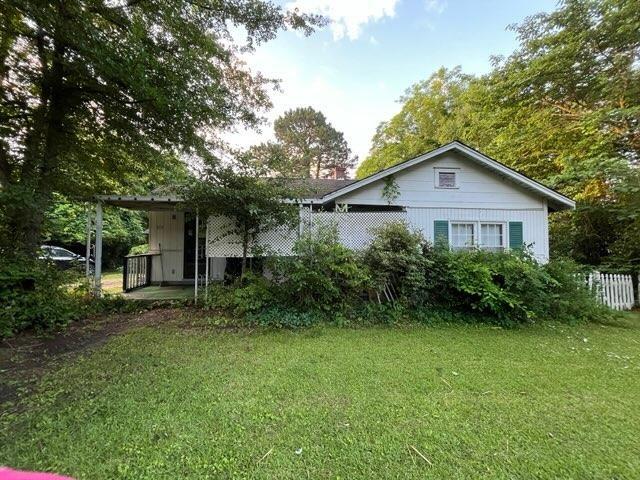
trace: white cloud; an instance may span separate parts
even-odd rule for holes
[[[444,12],[448,5],[446,0],[425,0],[425,7],[427,11],[431,12],[435,12],[436,14],[440,14]]]
[[[287,8],[291,9],[298,8],[301,12],[321,14],[329,18],[332,22],[330,26],[332,31],[334,40],[339,40],[345,37],[354,40],[360,37],[364,25],[371,22],[376,22],[386,17],[393,17],[395,13],[395,8],[399,0],[295,0],[287,4]]]
[[[372,35],[371,35],[369,39],[369,42],[373,45],[378,45],[379,43],[377,39]]]

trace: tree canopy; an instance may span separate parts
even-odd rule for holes
[[[140,176],[152,176],[180,156],[210,157],[220,130],[238,124],[255,125],[263,108],[270,106],[267,91],[273,82],[249,71],[237,55],[272,37],[282,28],[296,28],[308,33],[324,19],[287,10],[270,0],[177,0],[169,2],[82,0],[43,2],[35,0],[5,0],[0,7],[0,221],[11,234],[13,245],[34,249],[42,233],[43,213],[51,202],[53,192],[75,197],[135,186]],[[236,44],[230,28],[246,31],[245,45]]]
[[[552,223],[553,250],[593,264],[615,262],[621,265],[640,265],[640,211],[637,200],[640,190],[640,15],[637,2],[632,0],[564,0],[555,12],[530,16],[520,25],[512,26],[520,42],[519,48],[507,58],[494,58],[492,72],[480,77],[466,75],[458,68],[451,70],[441,69],[426,80],[411,87],[402,99],[402,111],[377,128],[370,154],[357,170],[357,176],[362,177],[412,157],[455,139],[461,140],[516,169],[580,201],[577,211],[556,217]]]
[[[242,248],[242,276],[245,274],[247,257],[256,237],[260,232],[285,225],[293,225],[299,218],[298,204],[286,201],[297,198],[297,191],[288,187],[281,179],[267,178],[264,168],[256,165],[247,155],[242,155],[229,164],[221,165],[217,162],[205,164],[198,176],[193,178],[182,189],[182,194],[188,207],[199,212],[205,219],[212,215],[223,216],[234,220],[235,226],[230,233],[237,234],[241,240]]]
[[[320,178],[329,171],[336,167],[351,168],[355,163],[356,159],[352,154],[343,133],[335,129],[328,121],[323,113],[315,110],[311,107],[300,107],[286,112],[274,122],[275,142],[264,143],[253,148],[251,152],[255,160],[268,167],[272,173],[301,178]]]

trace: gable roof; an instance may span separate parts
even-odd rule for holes
[[[289,187],[300,191],[304,198],[309,199],[321,199],[325,196],[333,192],[341,189],[358,181],[355,179],[339,179],[317,178],[290,178],[276,177],[275,179],[279,181],[285,181]]]
[[[96,199],[114,206],[135,210],[175,210],[177,206],[182,203],[183,199],[179,193],[177,185],[165,185],[153,189],[149,194],[133,195],[112,194],[108,195],[97,195]],[[322,203],[321,199],[332,192],[359,181],[354,179],[327,179],[305,178],[288,178],[276,177],[267,179],[287,182],[288,186],[296,190],[303,196],[303,200]]]
[[[575,208],[575,202],[571,199],[560,193],[520,173],[468,146],[456,140],[412,159],[407,160],[345,186],[322,197],[323,203],[333,201],[346,194],[363,187],[383,178],[401,171],[450,151],[457,151],[467,158],[503,177],[507,178],[517,184],[547,199],[551,208],[555,210],[562,210]]]

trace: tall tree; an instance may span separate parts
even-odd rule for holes
[[[455,119],[461,106],[461,96],[468,87],[472,77],[462,73],[460,67],[450,70],[441,68],[427,79],[410,87],[400,99],[403,104],[401,111],[389,120],[380,124],[372,140],[372,147],[369,157],[360,164],[357,170],[357,177],[361,178],[406,159],[411,158],[448,142],[452,138],[460,137],[462,133],[455,125]]]
[[[286,175],[320,178],[322,174],[336,167],[348,168],[354,166],[356,159],[352,155],[343,133],[335,129],[327,120],[323,113],[315,110],[311,107],[300,107],[286,112],[274,122],[275,135],[283,156],[273,156],[274,150],[271,146],[271,160],[280,158],[276,172]]]
[[[223,216],[234,220],[234,225],[230,232],[238,236],[242,246],[242,277],[245,274],[248,254],[254,245],[256,236],[263,231],[286,225],[293,227],[299,219],[298,205],[291,201],[297,197],[297,192],[289,187],[280,179],[266,178],[266,172],[246,155],[242,155],[230,164],[206,163],[197,178],[193,178],[181,191],[186,204],[205,218],[214,215]]]
[[[147,174],[163,167],[164,160],[177,154],[209,157],[216,131],[235,124],[256,125],[260,110],[269,106],[266,88],[272,83],[259,75],[252,75],[236,54],[242,49],[232,38],[230,26],[243,27],[247,35],[245,50],[274,37],[279,29],[291,27],[308,32],[323,19],[287,11],[268,0],[180,0],[156,2],[91,0],[4,0],[0,6],[0,222],[12,238],[11,244],[34,250],[41,236],[43,216],[55,191],[68,196],[88,195],[104,189],[130,184],[143,172]]]
[[[519,48],[507,58],[493,58],[493,71],[479,78],[463,75],[458,69],[438,72],[425,82],[410,89],[399,114],[378,128],[369,158],[358,168],[358,176],[363,176],[457,138],[578,200],[578,210],[552,219],[552,246],[554,250],[593,264],[615,262],[640,266],[640,258],[624,248],[640,243],[640,211],[633,197],[639,193],[640,135],[640,11],[635,0],[564,0],[554,12],[535,15],[514,27],[520,42]]]

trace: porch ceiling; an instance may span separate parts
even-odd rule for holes
[[[111,205],[131,210],[151,211],[168,210],[183,210],[184,206],[181,198],[174,196],[165,196],[143,195],[136,196],[128,195],[101,195],[96,198],[105,204]]]

